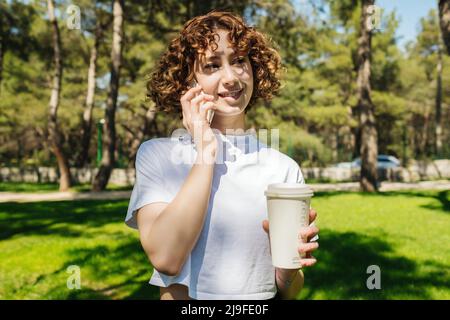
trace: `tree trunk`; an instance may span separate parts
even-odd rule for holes
[[[6,49],[6,43],[7,31],[4,30],[4,25],[5,23],[4,18],[1,14],[0,16],[0,96],[1,94],[1,88],[3,72],[3,60]]]
[[[119,86],[120,72],[122,53],[123,21],[123,0],[114,0],[113,7],[113,13],[114,17],[113,22],[113,38],[111,52],[111,70],[110,85],[105,114],[105,120],[103,140],[102,160],[101,165],[93,183],[93,191],[99,191],[105,189],[111,174],[115,161],[114,155],[115,151],[116,143],[115,116]]]
[[[450,55],[450,0],[440,0],[439,3],[439,8],[440,26],[442,34],[442,37],[445,44],[447,50],[447,54]]]
[[[61,40],[57,21],[54,14],[54,5],[53,0],[47,0],[49,19],[52,25],[53,37],[54,59],[54,71],[51,95],[49,106],[49,111],[48,124],[50,144],[52,151],[55,155],[60,173],[60,182],[59,191],[67,191],[71,184],[71,176],[67,157],[63,154],[61,139],[57,124],[57,112],[59,104],[59,99],[61,88],[62,73],[61,48]]]
[[[1,87],[2,81],[3,69],[3,65],[4,49],[4,45],[3,36],[0,34],[0,69],[0,96],[1,94]],[[0,25],[0,33],[2,32],[1,27]],[[1,20],[0,22],[1,24]]]
[[[437,73],[436,101],[435,120],[435,151],[437,156],[441,156],[442,148],[442,133],[441,120],[442,98],[442,71],[443,67],[442,58],[442,51],[439,44],[438,54]]]
[[[330,133],[329,140],[330,138],[330,143],[332,151],[332,161],[334,162],[338,162],[338,148],[339,132],[338,128],[333,128],[331,132]]]
[[[370,64],[371,48],[371,32],[368,25],[369,13],[369,6],[374,5],[374,0],[362,0],[362,9],[360,23],[360,34],[358,40],[358,67],[357,90],[358,102],[357,106],[360,114],[359,121],[360,121],[361,145],[361,166],[360,187],[362,191],[370,192],[374,192],[378,190],[377,179],[377,156],[378,152],[377,141],[377,132],[374,111],[374,107],[370,97],[371,88],[370,87],[370,80],[371,68]]]
[[[426,107],[424,116],[423,121],[423,132],[421,136],[420,135],[421,140],[419,142],[419,153],[420,157],[425,157],[427,154],[428,134],[430,118],[430,109],[432,109],[432,106],[427,104]]]
[[[98,20],[96,24],[94,45],[91,49],[90,56],[90,60],[88,74],[88,82],[87,93],[84,110],[82,122],[82,133],[81,152],[78,163],[79,167],[84,167],[88,159],[89,148],[90,146],[92,123],[92,112],[94,105],[94,101],[96,85],[96,73],[97,63],[98,49],[102,32],[101,24]]]

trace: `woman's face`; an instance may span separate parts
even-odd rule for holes
[[[217,42],[218,48],[213,52],[210,48],[194,62],[194,73],[198,84],[202,86],[204,92],[214,96],[214,102],[217,107],[215,114],[224,116],[237,115],[243,112],[249,103],[253,90],[253,74],[251,65],[248,56],[243,56],[233,48],[228,39],[228,31],[224,30],[218,30],[217,33],[221,39]]]

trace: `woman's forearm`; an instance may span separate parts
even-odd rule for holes
[[[287,270],[281,270],[277,268],[276,271],[276,284],[279,292],[282,298],[287,300],[291,300],[296,298],[298,294],[302,289],[304,284],[304,273],[300,270],[292,270],[292,272]]]
[[[159,265],[163,265],[167,274],[172,275],[178,274],[197,241],[203,227],[210,197],[214,168],[214,161],[204,161],[202,162],[196,162],[191,169],[184,183],[176,196],[159,215],[155,220],[148,235],[147,239],[149,246],[150,257],[160,262]]]

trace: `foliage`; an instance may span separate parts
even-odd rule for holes
[[[340,1],[330,0],[297,2],[285,0],[269,1],[171,1],[160,2],[134,0],[126,2],[123,59],[116,123],[118,146],[118,166],[133,166],[136,149],[140,142],[158,136],[170,136],[172,130],[183,127],[178,114],[157,113],[151,122],[145,125],[145,118],[153,106],[145,97],[146,78],[170,40],[188,19],[194,15],[207,12],[211,9],[227,7],[243,14],[247,21],[268,35],[283,57],[282,92],[271,103],[259,102],[258,107],[248,112],[248,125],[257,128],[280,128],[282,149],[306,166],[324,165],[334,162],[349,160],[355,154],[354,131],[359,123],[354,114],[356,77],[355,60],[359,19],[359,1],[350,0]],[[416,40],[409,44],[405,51],[399,48],[395,32],[398,26],[397,13],[383,14],[380,27],[372,37],[372,70],[371,85],[379,138],[379,152],[396,155],[406,161],[411,158],[436,157],[433,149],[434,141],[437,49],[441,46],[436,11],[431,11],[421,22],[421,28]],[[45,1],[8,1],[2,3],[2,10],[8,14],[0,33],[4,45],[3,66],[0,88],[0,164],[5,165],[57,165],[47,143],[47,119],[51,82],[52,59],[51,30],[46,14]],[[75,165],[81,146],[81,122],[87,89],[87,76],[90,49],[94,42],[93,27],[97,18],[103,21],[112,20],[111,2],[103,0],[78,2],[82,15],[81,31],[67,28],[65,8],[72,2],[62,0],[56,2],[61,31],[64,66],[60,107],[58,113],[58,124],[62,133],[64,151],[68,156],[71,167]],[[112,29],[109,25],[98,49],[97,84],[93,117],[94,124],[103,119],[109,75],[110,50]],[[450,58],[446,55],[443,60],[443,94],[442,113],[443,141],[449,141],[450,131],[444,120],[449,118],[450,92]],[[95,166],[97,142],[97,129],[94,125],[91,132],[90,165]],[[444,158],[450,151],[444,142]]]

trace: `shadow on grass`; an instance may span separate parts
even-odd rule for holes
[[[99,245],[89,248],[81,248],[69,249],[65,253],[69,258],[65,264],[59,269],[49,274],[39,276],[34,286],[37,282],[61,278],[66,278],[70,276],[67,272],[69,266],[78,266],[80,269],[80,289],[68,289],[66,283],[58,282],[58,285],[51,288],[46,292],[42,292],[43,296],[55,295],[60,299],[68,299],[77,300],[81,299],[92,300],[108,300],[112,299],[139,300],[152,300],[159,299],[159,288],[148,284],[152,272],[152,268],[143,251],[138,240],[125,238],[125,240],[118,241],[119,245],[117,247],[111,248],[104,245]],[[105,283],[110,284],[99,289],[98,287]],[[114,233],[110,236],[114,237]]]
[[[128,200],[86,201],[62,201],[48,202],[16,203],[12,202],[6,203],[0,203],[0,240],[4,240],[12,237],[17,234],[36,235],[58,235],[66,237],[78,237],[85,233],[84,230],[73,228],[75,226],[81,226],[89,228],[101,227],[106,224],[124,220],[128,204]]]
[[[82,277],[82,286],[81,290],[69,290],[64,282],[42,294],[46,296],[53,294],[64,299],[112,299],[119,296],[124,299],[159,299],[159,288],[148,284],[152,268],[137,238],[130,238],[122,232],[109,233],[105,234],[118,245],[110,247],[102,244],[93,247],[68,249],[65,253],[68,257],[67,263],[60,269],[52,273],[39,276],[36,282],[47,280],[51,282],[51,278],[60,276],[65,277],[70,276],[66,272],[68,265],[78,265],[81,269],[82,274],[90,274],[87,278]],[[90,228],[100,228],[106,224],[124,221],[128,203],[127,199],[114,201],[109,200],[105,201],[66,201],[23,203],[0,203],[0,241],[16,236],[45,235],[69,238],[74,237],[95,238],[100,231]],[[103,283],[114,284],[102,289],[97,289],[92,283],[99,284]],[[83,282],[83,278],[89,279],[89,283]],[[123,223],[123,229],[127,228]]]
[[[419,272],[419,266],[415,261],[396,255],[390,244],[377,237],[372,237],[352,232],[340,233],[322,229],[320,239],[320,248],[316,255],[318,262],[314,267],[305,271],[305,278],[307,279],[306,292],[301,298],[310,299],[318,296],[328,299],[393,299],[401,297],[408,297],[412,299],[430,299],[431,297],[427,289],[432,288],[450,291],[449,266],[439,264],[433,261],[427,261],[426,265],[431,271]],[[381,273],[381,290],[369,290],[366,283],[368,278],[374,273],[367,273],[367,268],[372,265],[380,266]]]
[[[147,258],[144,253],[139,241],[135,239],[130,239],[120,244],[118,247],[112,249],[102,245],[87,249],[73,249],[67,253],[74,258],[66,263],[62,270],[66,270],[69,265],[78,265],[82,270],[87,271],[91,274],[93,279],[99,282],[103,281],[110,283],[114,281],[105,281],[108,278],[115,275],[126,275],[123,280],[100,290],[94,290],[90,288],[71,292],[67,299],[111,299],[115,292],[124,292],[122,299],[150,300],[159,299],[159,288],[148,284],[151,274],[152,269]]]

